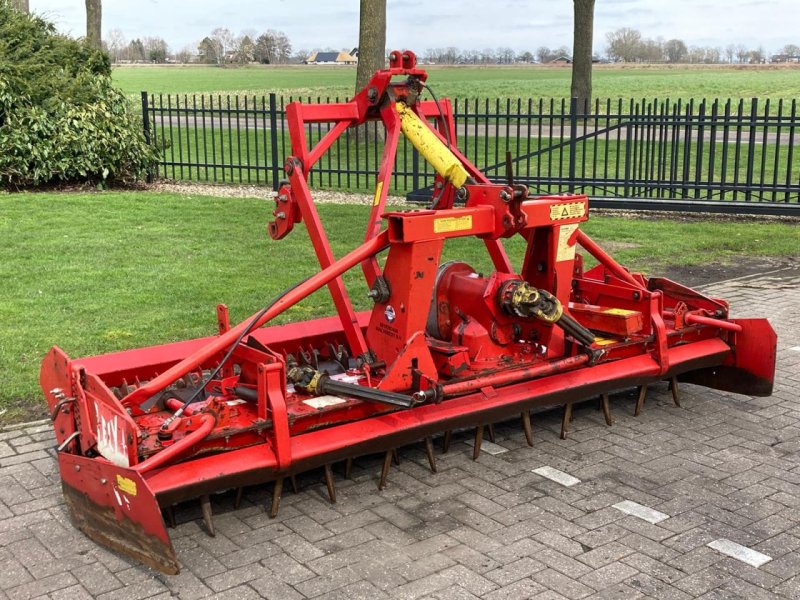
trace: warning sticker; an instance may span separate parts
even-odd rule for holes
[[[381,198],[381,194],[383,186],[383,181],[379,181],[376,187],[376,190],[374,198],[373,206],[377,206],[379,203]]]
[[[557,262],[574,259],[575,253],[575,240],[573,239],[573,235],[578,228],[578,224],[570,224],[568,225],[564,225],[559,228],[557,255],[556,260]]]
[[[586,214],[586,204],[583,202],[564,203],[550,206],[550,216],[551,220],[557,220],[581,217]]]
[[[325,395],[302,401],[305,404],[316,409],[320,409],[341,404],[346,402],[346,400],[342,398],[329,395]]]
[[[604,313],[609,314],[625,316],[628,315],[633,314],[637,311],[617,308],[611,308],[603,311]]]
[[[603,346],[613,344],[617,342],[617,340],[613,339],[598,337],[596,337],[594,341],[594,345],[599,346]]]
[[[472,214],[459,217],[451,217],[439,218],[434,220],[434,233],[452,232],[472,229]]]
[[[137,496],[137,486],[135,481],[118,474],[116,476],[117,488],[122,492],[131,496]]]

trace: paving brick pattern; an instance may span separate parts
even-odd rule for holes
[[[387,490],[376,492],[380,457],[358,459],[350,482],[337,475],[338,504],[328,504],[321,471],[300,476],[300,493],[285,492],[280,516],[273,521],[265,515],[268,487],[248,489],[242,507],[234,511],[231,491],[214,497],[216,538],[208,538],[201,527],[199,506],[187,503],[177,511],[178,527],[170,532],[183,569],[178,577],[163,576],[102,549],[70,526],[62,500],[49,424],[42,424],[0,433],[0,600],[103,598],[185,598],[365,599],[402,598],[514,600],[576,598],[800,598],[800,270],[783,271],[711,285],[706,290],[732,302],[734,316],[769,316],[779,334],[777,383],[772,398],[752,398],[685,385],[681,387],[683,408],[674,407],[665,383],[653,387],[642,416],[633,418],[634,392],[612,395],[613,427],[606,427],[594,401],[577,407],[568,441],[559,441],[560,412],[534,414],[534,448],[527,447],[518,422],[497,425],[497,444],[509,451],[471,461],[470,432],[455,435],[450,453],[438,456],[439,474],[429,473],[421,444],[401,449],[401,464],[392,468]],[[768,555],[772,560],[756,568],[707,546],[720,538]],[[670,516],[655,525],[613,507],[626,499]],[[547,465],[581,480],[568,488],[531,471]]]

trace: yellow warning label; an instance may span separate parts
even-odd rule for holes
[[[557,220],[581,217],[585,215],[586,211],[586,204],[583,202],[573,202],[562,204],[552,205],[550,209],[550,216],[551,220]]]
[[[381,194],[383,186],[383,181],[378,181],[376,188],[374,199],[373,206],[377,206],[379,203],[381,198]]]
[[[617,308],[612,308],[602,311],[607,314],[620,315],[629,315],[635,313],[636,311],[629,310]]]
[[[595,337],[594,344],[595,345],[599,346],[603,346],[613,344],[617,342],[617,340],[613,339],[599,337]]]
[[[116,476],[117,488],[122,492],[131,496],[137,496],[137,487],[136,482],[131,479],[122,476],[118,474]]]
[[[472,229],[472,214],[459,217],[451,217],[439,218],[434,220],[434,233],[452,232]]]
[[[578,229],[578,224],[570,224],[568,225],[564,225],[559,228],[557,254],[556,260],[557,262],[574,259],[575,253],[575,241],[571,239],[574,233]]]

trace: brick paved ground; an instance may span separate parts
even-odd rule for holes
[[[385,598],[512,599],[519,598],[800,598],[800,318],[800,271],[785,270],[710,286],[708,291],[731,300],[736,316],[769,316],[779,333],[777,386],[773,397],[755,399],[683,385],[683,408],[674,408],[665,384],[655,386],[641,418],[632,417],[633,396],[629,392],[611,397],[616,424],[608,429],[593,404],[577,407],[569,440],[558,441],[559,413],[553,411],[534,416],[535,448],[527,448],[517,422],[497,427],[497,443],[506,451],[470,460],[469,433],[457,436],[449,454],[438,457],[439,475],[429,474],[421,447],[406,447],[384,493],[375,491],[379,459],[358,460],[352,481],[338,480],[339,502],[328,504],[320,472],[300,477],[300,494],[286,493],[279,519],[272,521],[263,512],[268,489],[250,489],[240,510],[233,510],[231,492],[215,497],[217,538],[208,538],[198,523],[199,507],[187,505],[177,513],[179,525],[171,534],[184,571],[177,577],[165,577],[101,549],[70,526],[63,506],[48,424],[0,433],[0,599],[57,598],[274,598],[377,599]],[[761,552],[772,560],[756,568],[707,546],[722,538]],[[668,515],[656,525],[613,507],[626,499]],[[581,480],[566,488],[531,471],[548,465]]]

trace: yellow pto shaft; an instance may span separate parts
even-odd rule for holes
[[[469,176],[462,163],[449,149],[429,128],[412,109],[402,102],[397,102],[396,106],[401,122],[401,131],[412,144],[434,168],[438,174],[457,188],[463,187]]]

